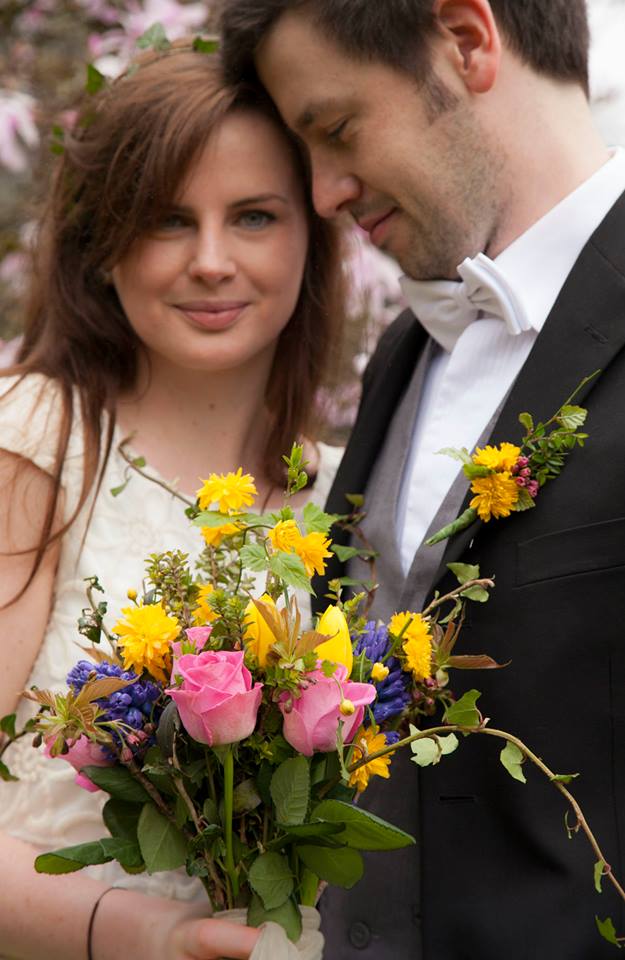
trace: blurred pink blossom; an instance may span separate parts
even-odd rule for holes
[[[24,172],[29,167],[29,159],[27,150],[36,147],[39,142],[39,134],[34,120],[35,102],[29,95],[19,91],[0,89],[0,164],[14,173]]]

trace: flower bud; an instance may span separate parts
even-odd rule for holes
[[[127,595],[128,599],[132,601],[136,601],[138,595],[136,589],[131,588],[127,590]]]
[[[355,705],[351,700],[347,699],[343,699],[340,704],[339,708],[340,712],[344,716],[352,716],[355,712]]]
[[[376,662],[373,666],[371,672],[371,679],[375,682],[380,682],[384,680],[388,677],[389,673],[389,668],[380,662]]]

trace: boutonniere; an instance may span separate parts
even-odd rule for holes
[[[519,444],[503,442],[496,446],[477,447],[472,455],[467,449],[446,448],[438,452],[460,461],[474,495],[467,510],[451,523],[444,527],[426,541],[429,546],[449,538],[468,527],[478,518],[485,523],[533,508],[542,487],[561,473],[567,458],[577,446],[582,447],[589,434],[580,432],[586,421],[587,410],[571,403],[581,388],[597,375],[598,371],[582,381],[571,396],[548,421],[535,423],[530,413],[521,413],[518,420],[526,432]]]

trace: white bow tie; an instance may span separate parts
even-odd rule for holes
[[[533,329],[523,306],[494,261],[480,252],[474,259],[468,258],[457,268],[462,281],[440,280],[418,281],[406,276],[400,279],[402,291],[411,308],[430,336],[434,338],[446,351],[451,352],[462,333],[483,311],[487,316],[501,318],[512,336]]]

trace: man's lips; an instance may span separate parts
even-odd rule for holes
[[[249,303],[245,301],[227,301],[195,300],[174,304],[175,308],[184,314],[192,323],[205,329],[217,331],[228,328],[239,316]]]
[[[358,220],[359,225],[368,233],[371,241],[374,245],[378,246],[382,243],[389,223],[393,216],[397,211],[398,207],[393,207],[381,213],[379,212],[370,216]]]

